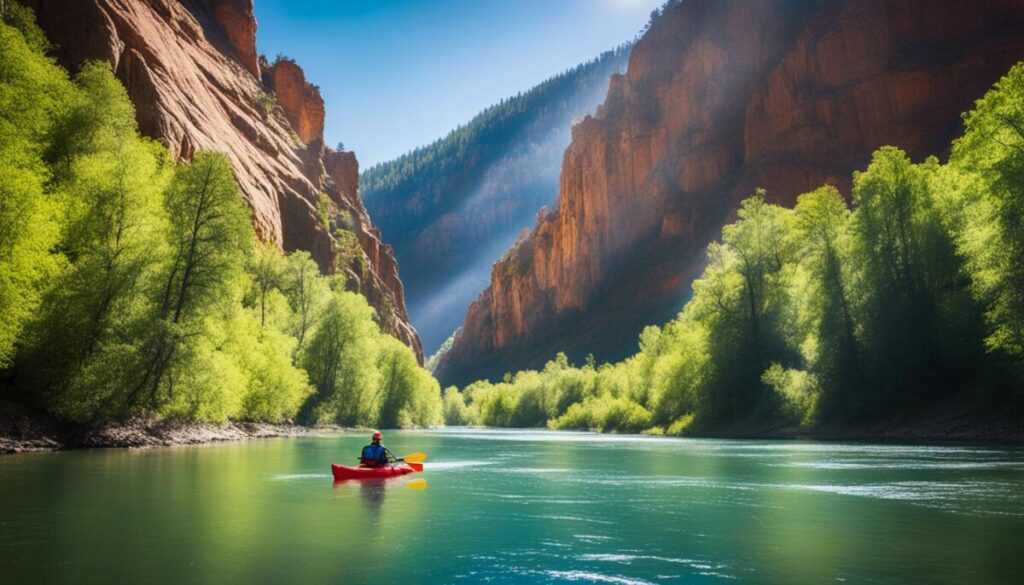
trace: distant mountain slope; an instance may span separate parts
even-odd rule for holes
[[[487,109],[439,141],[364,171],[361,177],[362,194],[370,214],[394,249],[401,268],[410,314],[428,352],[435,350],[460,322],[470,301],[487,285],[492,264],[515,240],[520,231],[532,224],[539,209],[555,201],[563,153],[570,141],[571,123],[594,109],[605,96],[611,74],[623,71],[632,45],[627,43]]]

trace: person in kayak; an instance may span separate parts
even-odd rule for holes
[[[361,464],[368,467],[380,467],[388,464],[390,460],[395,459],[390,452],[381,442],[382,436],[380,432],[374,432],[372,436],[371,444],[363,447],[360,458]]]

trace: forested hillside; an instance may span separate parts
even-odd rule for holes
[[[45,54],[51,47],[28,9],[7,1],[0,26],[0,396],[46,411],[66,420],[95,423],[143,415],[188,420],[295,420],[369,425],[430,424],[439,419],[438,383],[419,366],[412,350],[382,331],[364,296],[344,290],[344,275],[324,276],[308,253],[299,251],[283,256],[276,246],[258,242],[229,158],[220,153],[197,151],[189,162],[175,162],[163,146],[139,135],[132,103],[107,62],[87,62],[73,78]],[[338,233],[338,246],[356,236]]]
[[[736,220],[723,228],[720,240],[707,247],[707,267],[693,286],[693,297],[676,319],[662,327],[648,327],[639,338],[640,351],[621,363],[572,367],[561,354],[541,371],[521,371],[498,383],[480,382],[445,392],[445,411],[448,422],[680,434],[721,432],[735,435],[784,427],[815,428],[825,424],[865,425],[882,420],[910,420],[938,413],[1020,420],[1024,399],[1024,64],[1018,64],[964,118],[966,132],[955,142],[947,165],[932,157],[916,162],[894,146],[877,149],[867,169],[853,174],[852,209],[834,187],[826,186],[800,196],[792,208],[770,204],[760,190],[742,203]]]
[[[410,314],[429,354],[460,324],[468,302],[486,286],[492,264],[515,240],[520,231],[532,224],[539,209],[555,200],[563,153],[569,142],[572,123],[598,106],[607,89],[611,74],[623,71],[632,45],[627,43],[489,108],[442,139],[393,160],[368,169],[361,175],[362,193],[371,216],[395,251],[401,267]]]

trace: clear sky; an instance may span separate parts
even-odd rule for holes
[[[663,0],[256,0],[257,48],[272,61],[279,52],[294,58],[304,69],[308,80],[320,86],[326,105],[325,141],[332,146],[342,141],[348,149],[355,150],[363,168],[384,161],[439,138],[486,107],[634,37]]]

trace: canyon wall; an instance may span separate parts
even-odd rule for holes
[[[377,311],[382,327],[413,348],[422,362],[421,342],[406,313],[403,288],[391,248],[382,242],[361,201],[358,189],[358,164],[353,153],[335,151],[323,145],[324,104],[317,88],[308,82],[298,64],[284,59],[263,71],[255,47],[256,24],[251,0],[32,0],[25,3],[35,10],[40,24],[57,47],[55,55],[73,74],[86,59],[109,61],[133,101],[140,132],[161,141],[176,158],[189,159],[198,149],[224,152],[231,158],[245,202],[251,207],[257,235],[287,250],[309,250],[324,271],[345,270],[349,287],[365,295]],[[336,266],[334,228],[353,230],[368,261],[366,270]],[[316,205],[322,194],[333,202],[330,225],[325,225],[315,216]]]
[[[590,352],[600,360],[620,359],[635,351],[637,335],[644,325],[669,320],[687,299],[690,283],[703,267],[703,251],[744,198],[763,186],[771,200],[788,205],[800,194],[828,182],[849,193],[851,172],[866,166],[873,151],[888,143],[905,149],[915,160],[945,152],[961,128],[960,115],[1024,54],[1024,0],[1003,0],[969,3],[947,0],[848,0],[837,2],[786,0],[690,0],[672,3],[634,47],[626,74],[613,77],[604,105],[573,128],[572,142],[564,156],[557,203],[492,269],[490,286],[469,307],[462,328],[436,371],[443,384],[459,384],[541,364],[562,349],[577,361]]]

